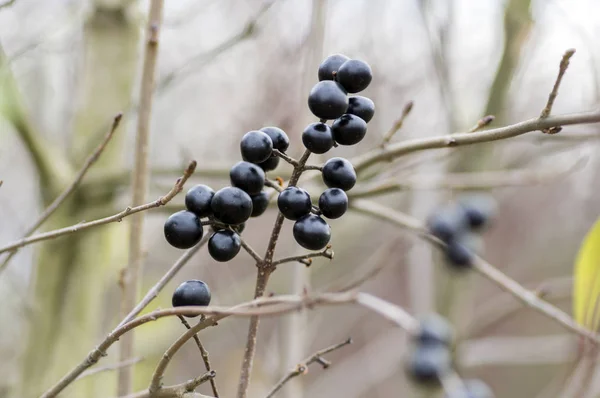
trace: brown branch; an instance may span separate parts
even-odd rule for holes
[[[596,333],[580,325],[567,314],[558,308],[543,300],[534,292],[527,289],[478,256],[475,256],[473,263],[474,269],[502,289],[512,295],[528,307],[543,314],[572,332],[598,343],[600,338]],[[418,220],[385,206],[366,200],[355,200],[350,203],[350,208],[404,228],[416,231],[429,242],[440,248],[445,247],[444,243],[427,232],[424,225]]]
[[[552,90],[549,95],[546,106],[545,106],[540,115],[540,119],[544,119],[550,116],[554,102],[558,94],[559,88],[565,73],[568,68],[570,59],[575,53],[575,49],[568,49],[564,54],[561,60],[559,67],[559,71]]]
[[[211,372],[212,370],[210,362],[208,353],[202,344],[197,333],[193,337],[193,338],[201,354],[207,372]],[[214,376],[210,378],[211,387],[215,398],[219,398],[218,390],[216,384],[215,378]],[[183,316],[178,316],[183,325],[189,330],[191,327]]]
[[[150,0],[149,16],[147,28],[145,53],[143,62],[140,92],[140,106],[138,116],[135,148],[132,189],[132,202],[135,207],[145,202],[147,195],[150,174],[149,169],[149,150],[150,128],[158,53],[159,34],[164,4],[163,0]],[[142,270],[142,250],[144,215],[141,213],[131,218],[129,241],[129,261],[123,273],[123,293],[121,303],[121,313],[125,316],[135,304],[140,287]],[[132,373],[131,368],[122,368],[118,373],[117,391],[120,396],[130,393],[132,389]],[[120,352],[119,356],[121,360],[131,357],[134,351],[134,345],[133,332],[123,339],[120,345]]]
[[[145,390],[135,393],[120,397],[121,398],[197,398],[211,398],[211,397],[197,393],[193,393],[196,388],[207,381],[212,381],[217,374],[213,371],[209,371],[200,376],[183,383],[171,386],[163,387],[158,391],[154,392],[150,392],[149,390]]]
[[[470,133],[476,132],[482,129],[490,124],[495,120],[495,116],[493,115],[487,115],[480,119],[469,131]]]
[[[467,132],[463,133],[456,133],[432,137],[411,139],[392,144],[383,149],[375,149],[351,160],[357,173],[377,163],[391,160],[407,154],[423,150],[454,147],[494,141],[515,137],[527,133],[565,125],[600,123],[600,111],[591,112],[548,117],[543,119],[536,118],[507,126],[488,130],[475,134]]]
[[[181,191],[184,184],[194,171],[196,166],[196,161],[191,161],[181,178],[179,178],[173,188],[165,195],[156,200],[140,206],[132,207],[128,207],[124,210],[114,215],[88,222],[84,222],[67,227],[34,235],[8,244],[4,246],[0,247],[0,253],[6,252],[26,246],[30,244],[55,238],[84,230],[89,228],[114,222],[120,222],[124,218],[143,211],[163,206],[175,197]]]
[[[23,238],[30,236],[54,213],[80,184],[90,168],[94,165],[112,138],[122,119],[122,113],[118,113],[114,118],[111,126],[101,142],[86,160],[72,182],[44,211],[33,224],[27,229],[23,235]],[[17,251],[15,250],[8,255],[0,265],[0,273],[4,270]]]
[[[266,179],[264,184],[267,188],[268,187],[272,188],[278,192],[282,192],[284,188],[279,184],[279,181],[273,181]]]
[[[261,257],[248,243],[244,241],[240,235],[241,247],[255,260],[257,264],[261,264],[263,263],[263,259]]]
[[[297,167],[299,163],[299,161],[276,149],[273,149],[273,155],[274,155],[282,159],[291,165],[295,167]]]
[[[272,262],[272,266],[274,267],[281,264],[289,262],[301,262],[308,266],[312,264],[312,258],[320,257],[324,257],[332,260],[334,256],[334,252],[331,249],[331,245],[328,245],[325,249],[319,252],[315,252],[309,253],[302,255],[289,257],[276,260]]]
[[[129,322],[142,311],[157,297],[159,293],[201,248],[208,242],[209,236],[207,233],[198,244],[185,252],[162,277],[146,294],[143,298],[124,318],[117,327],[120,327]]]
[[[96,368],[94,369],[88,370],[84,372],[79,376],[75,379],[77,380],[107,371],[115,370],[120,368],[134,365],[142,361],[142,358],[133,358],[128,360],[114,364]]]
[[[380,144],[381,148],[384,148],[398,131],[400,130],[406,118],[411,111],[414,105],[414,101],[410,101],[406,103],[402,111],[401,116],[397,119],[388,132],[385,133]]]
[[[255,291],[255,298],[263,296],[265,290],[270,276],[274,269],[272,263],[275,250],[283,224],[284,218],[282,213],[278,212],[276,220],[270,237],[265,256],[262,263],[257,263],[258,270]],[[249,329],[243,358],[237,396],[239,398],[246,398],[255,351],[259,321],[259,317],[251,317],[250,322]],[[294,167],[294,170],[288,184],[288,187],[296,185],[310,156],[311,152],[307,149]]]
[[[338,343],[329,347],[318,351],[304,359],[293,369],[280,380],[271,390],[266,396],[266,398],[272,398],[290,379],[308,373],[308,366],[316,362],[320,364],[325,369],[329,367],[331,363],[323,358],[324,355],[343,347],[352,343],[352,339],[350,338],[340,343]]]

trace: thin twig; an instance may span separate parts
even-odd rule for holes
[[[303,171],[311,171],[309,170],[322,171],[323,169],[323,167],[318,165],[306,165],[303,167]]]
[[[549,95],[546,105],[540,114],[540,118],[544,119],[550,116],[554,102],[558,94],[559,88],[565,73],[568,68],[570,59],[575,53],[576,49],[568,49],[564,54],[561,60],[559,67],[559,71],[552,90]]]
[[[263,261],[262,257],[240,236],[241,245],[248,254],[255,260],[257,264],[261,264]]]
[[[44,211],[33,224],[27,229],[23,235],[23,239],[32,235],[64,202],[79,185],[89,170],[97,161],[111,139],[119,125],[122,118],[122,113],[118,113],[114,118],[111,126],[101,142],[88,157],[70,185],[59,195],[55,199]],[[16,250],[9,253],[9,254],[0,265],[0,273],[4,270],[16,252]]]
[[[146,44],[142,70],[140,90],[140,106],[138,115],[132,186],[132,203],[135,207],[146,201],[150,175],[149,160],[149,149],[150,127],[158,52],[159,34],[163,11],[164,0],[150,0],[149,14],[146,37]],[[123,273],[123,293],[121,303],[121,313],[125,316],[134,307],[140,287],[142,270],[142,251],[144,212],[131,218],[129,241],[129,256],[128,263]],[[118,371],[117,395],[124,395],[130,393],[132,389],[132,372],[130,368],[123,368]],[[133,332],[123,339],[120,345],[120,352],[119,356],[121,360],[133,356],[134,346]]]
[[[299,163],[298,160],[295,159],[280,151],[276,149],[273,149],[273,155],[274,155],[282,159],[291,165],[295,167],[297,167]]]
[[[210,362],[208,353],[202,344],[197,334],[195,334],[193,338],[201,354],[207,372],[211,372],[212,370]],[[215,378],[214,376],[210,378],[211,387],[215,398],[219,398],[218,390],[216,384]],[[184,317],[180,315],[179,318],[183,325],[189,330],[191,327]]]
[[[94,369],[88,370],[84,372],[79,376],[75,379],[77,380],[107,371],[115,370],[123,367],[130,366],[134,365],[142,361],[142,358],[133,358],[128,360],[114,364],[96,368]]]
[[[302,262],[307,265],[311,265],[312,261],[310,261],[307,263],[302,260],[310,260],[316,257],[324,257],[330,259],[330,260],[334,258],[334,253],[331,249],[331,245],[328,245],[325,249],[319,252],[315,252],[309,253],[303,255],[288,257],[273,261],[272,264],[274,267],[281,264],[291,262]]]
[[[150,290],[146,294],[143,298],[124,318],[117,327],[120,327],[129,322],[142,311],[157,297],[159,293],[201,248],[208,242],[209,236],[207,233],[197,245],[187,250],[172,266]]]
[[[487,115],[480,119],[469,131],[470,133],[476,132],[487,126],[492,123],[495,119],[495,115]]]
[[[308,366],[316,362],[321,364],[324,369],[329,368],[330,363],[323,358],[324,355],[343,347],[352,343],[352,339],[350,338],[340,343],[338,343],[329,347],[318,351],[304,359],[293,369],[280,380],[271,390],[266,396],[266,398],[271,398],[292,378],[305,374],[308,370]]]
[[[205,395],[195,393],[190,395],[196,388],[207,381],[212,381],[217,374],[213,371],[208,371],[202,375],[186,382],[171,386],[162,387],[159,392],[150,392],[149,390],[145,390],[119,397],[120,398],[188,398],[186,397],[195,398],[213,398]]]
[[[380,145],[382,148],[386,146],[393,137],[401,128],[406,118],[411,111],[414,105],[414,101],[410,101],[406,103],[402,111],[401,116],[397,119],[388,132],[383,136],[382,141]]]
[[[279,181],[272,181],[268,179],[265,179],[265,181],[264,185],[271,188],[275,189],[278,193],[279,192],[283,191],[284,188],[279,184]]]
[[[113,222],[120,222],[124,218],[143,211],[163,206],[173,199],[181,191],[184,184],[194,171],[196,166],[196,161],[191,161],[181,178],[177,180],[173,188],[165,195],[153,201],[140,206],[132,207],[128,207],[124,210],[114,215],[93,221],[80,223],[67,227],[34,235],[8,244],[0,248],[0,253],[6,252],[16,249],[38,242],[56,238],[65,235],[73,233],[93,227],[106,224]]]

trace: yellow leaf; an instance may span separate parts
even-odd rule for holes
[[[593,330],[597,330],[600,323],[600,220],[599,218],[588,232],[579,250],[576,260],[574,274],[573,297],[573,305],[574,317],[577,322]]]

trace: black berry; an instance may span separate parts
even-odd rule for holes
[[[324,123],[319,122],[317,123],[313,123],[307,126],[303,132],[302,137],[302,141],[305,147],[312,152],[318,154],[322,154],[327,152],[333,147],[334,143],[333,135],[330,127]]]
[[[265,212],[268,207],[269,203],[269,198],[268,194],[264,191],[263,191],[255,195],[251,195],[252,205],[252,210],[251,217],[257,217],[261,215]]]
[[[336,157],[328,160],[323,167],[322,176],[324,183],[331,188],[339,188],[345,191],[352,189],[356,182],[357,178],[354,168],[350,162],[343,158]]]
[[[436,314],[429,314],[419,319],[419,328],[414,338],[417,343],[423,345],[441,345],[447,347],[451,345],[453,338],[453,329],[446,319]]]
[[[406,365],[406,371],[409,377],[416,382],[427,385],[439,385],[441,378],[449,372],[451,368],[451,356],[449,351],[446,347],[439,345],[417,345],[409,355]]]
[[[189,280],[178,286],[174,292],[172,298],[172,303],[173,307],[192,306],[208,306],[211,300],[211,293],[209,287],[203,281],[197,280]],[[185,315],[188,317],[194,317],[198,315],[191,316]]]
[[[209,216],[212,212],[210,204],[213,196],[214,196],[214,190],[208,186],[200,184],[193,187],[188,190],[185,197],[185,205],[188,210],[194,213],[201,218]]]
[[[334,139],[339,145],[354,145],[360,142],[364,137],[367,131],[367,124],[364,120],[357,116],[352,114],[344,114],[333,122],[331,128]]]
[[[470,227],[474,231],[482,229],[487,226],[494,217],[497,211],[497,207],[493,198],[487,195],[481,194],[479,195],[471,195],[464,197],[459,200],[459,205],[463,208]]]
[[[495,398],[494,394],[490,387],[485,383],[478,379],[468,379],[463,381],[463,386],[461,386],[457,389],[451,391],[445,395],[445,398]]]
[[[164,234],[168,243],[177,248],[182,249],[187,249],[192,247],[200,241],[203,235],[203,227],[200,220],[196,214],[186,210],[182,210],[171,215],[166,221],[164,225]]]
[[[277,127],[265,127],[260,129],[260,131],[265,132],[271,139],[273,144],[273,148],[283,152],[287,151],[290,143],[289,139],[286,133],[281,129]]]
[[[336,119],[345,113],[348,106],[348,99],[342,86],[336,82],[328,80],[324,80],[315,85],[310,92],[308,99],[308,106],[312,113],[320,119]]]
[[[289,187],[280,192],[279,194],[277,202],[279,210],[283,214],[285,218],[292,220],[296,220],[310,213],[312,206],[310,195],[304,189],[296,187]]]
[[[271,156],[273,147],[273,142],[267,133],[260,131],[250,131],[243,136],[240,143],[240,148],[243,160],[254,163],[260,163],[266,161]]]
[[[375,107],[374,102],[370,99],[366,97],[360,96],[349,97],[349,105],[346,113],[355,115],[361,118],[367,123],[371,120],[374,115],[375,111]]]
[[[326,80],[334,80],[334,76],[337,72],[340,66],[344,63],[350,59],[346,56],[341,54],[334,54],[327,57],[320,65],[318,69],[318,77],[319,81]]]
[[[241,241],[239,236],[237,233],[227,229],[223,229],[215,232],[210,238],[208,242],[208,249],[209,253],[214,260],[221,262],[231,261],[239,252],[241,247]]]
[[[280,158],[276,156],[272,155],[265,161],[257,164],[260,167],[266,172],[267,171],[271,171],[276,169],[279,164]]]
[[[459,236],[447,243],[445,250],[445,256],[449,265],[456,269],[467,269],[472,266],[475,255],[479,250],[480,243],[479,237],[471,233],[467,233]]]
[[[293,235],[297,243],[301,246],[309,250],[320,250],[326,247],[330,240],[331,234],[330,226],[320,217],[313,214],[308,214],[295,222],[293,229]]]
[[[465,213],[462,208],[455,206],[445,206],[433,213],[427,220],[427,227],[432,234],[444,242],[448,243],[464,233],[467,227],[468,223]]]
[[[249,162],[244,161],[240,161],[233,166],[230,171],[230,179],[232,186],[236,187],[241,189],[250,195],[252,195],[260,193],[264,186],[265,174],[263,170],[259,166]]]
[[[318,204],[321,212],[324,217],[331,219],[336,219],[340,217],[347,211],[348,205],[348,198],[345,192],[338,188],[329,188],[320,195]]]
[[[241,189],[234,187],[226,187],[216,192],[211,202],[211,206],[214,216],[223,223],[234,225],[243,223],[249,218],[252,212],[252,201],[249,195]]]
[[[370,66],[366,63],[360,60],[350,59],[340,66],[336,74],[336,79],[348,93],[357,93],[367,88],[372,79],[372,72]]]

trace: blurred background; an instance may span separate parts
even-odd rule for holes
[[[239,160],[239,139],[247,131],[273,125],[283,128],[291,138],[290,156],[302,154],[301,131],[314,120],[306,105],[307,94],[317,79],[317,66],[326,55],[340,53],[369,62],[375,78],[364,94],[374,100],[377,109],[366,139],[356,146],[335,148],[333,155],[351,158],[376,146],[410,100],[416,105],[393,141],[469,130],[484,114],[496,115],[495,127],[538,116],[544,106],[565,49],[577,48],[553,110],[554,114],[594,110],[598,105],[600,89],[600,3],[594,0],[166,0],[160,39],[158,72],[151,132],[151,200],[167,192],[190,159],[198,160],[198,171],[188,184],[203,183],[218,189],[228,184],[228,169]],[[147,2],[127,0],[15,0],[0,9],[0,110],[0,243],[17,240],[66,184],[101,138],[117,111],[126,113],[119,132],[71,199],[44,225],[44,231],[116,213],[130,203],[130,182]],[[415,314],[437,311],[450,318],[460,332],[457,359],[460,376],[483,378],[499,397],[559,396],[559,387],[576,357],[577,339],[537,313],[524,308],[480,276],[448,274],[430,246],[409,233],[352,212],[332,222],[334,261],[319,259],[309,268],[294,263],[279,267],[270,282],[268,292],[324,291],[348,282],[385,262],[384,269],[361,288],[402,306]],[[408,155],[381,170],[404,181],[442,180],[450,173],[522,170],[545,172],[566,169],[586,157],[586,167],[572,174],[523,186],[489,188],[501,207],[496,224],[485,235],[485,258],[531,289],[542,288],[548,300],[570,313],[572,264],[581,239],[600,213],[598,126],[570,126],[554,137],[533,132],[509,141]],[[81,360],[119,321],[119,273],[127,262],[128,222],[124,221],[20,250],[0,276],[0,397],[35,397]],[[375,314],[356,307],[334,307],[262,321],[249,397],[261,397],[292,366],[310,353],[352,336],[355,343],[327,356],[335,365],[324,371],[315,366],[281,390],[280,397],[435,397],[436,393],[419,390],[405,378],[401,362],[406,348],[404,333]],[[211,285],[214,305],[231,305],[251,299],[256,272],[251,258],[243,252],[230,263],[217,263],[201,250],[146,310],[169,306],[173,289],[186,279],[199,278]],[[202,333],[223,398],[235,395],[249,320],[231,318]],[[146,212],[143,292],[147,291],[182,253],[165,242],[161,228],[168,214],[184,207],[181,194],[167,207]],[[178,319],[170,318],[136,329],[135,390],[145,389],[159,357],[184,330]],[[408,189],[375,199],[421,219],[461,191],[433,187],[429,189]],[[61,397],[115,397],[117,372],[106,371],[74,382]],[[165,384],[176,384],[203,373],[202,361],[192,341],[179,353],[166,375]],[[244,238],[261,254],[276,215],[273,209],[248,223]],[[276,258],[303,253],[292,239],[291,222],[285,222]],[[119,359],[114,345],[99,366],[114,364]],[[600,377],[594,379],[586,397],[600,394]],[[313,181],[305,187],[317,195],[323,188]],[[284,178],[291,170],[282,162],[278,173]],[[315,154],[314,164],[328,158]],[[208,383],[198,391],[210,393]]]

